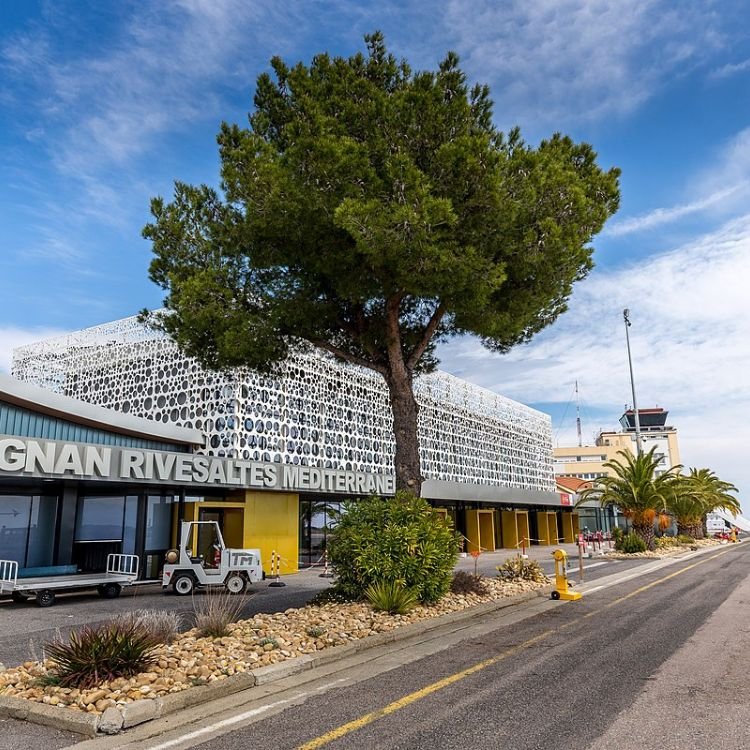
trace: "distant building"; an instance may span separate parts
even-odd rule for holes
[[[554,447],[553,452],[553,462],[555,476],[573,477],[583,480],[596,480],[610,473],[603,464],[617,458],[618,451],[629,450],[632,454],[636,453],[635,416],[633,410],[629,408],[620,418],[621,431],[600,431],[594,446],[576,446]],[[677,429],[667,424],[668,412],[662,408],[638,409],[642,446],[645,453],[656,446],[655,456],[659,459],[657,475],[680,463]]]

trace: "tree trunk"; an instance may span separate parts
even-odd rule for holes
[[[633,522],[633,532],[644,541],[647,550],[653,551],[655,547],[655,534],[653,521],[643,521],[639,523]]]
[[[389,389],[393,420],[393,427],[396,445],[394,464],[396,476],[396,489],[407,491],[417,496],[421,495],[422,478],[418,436],[418,407],[413,391],[412,375],[404,368],[391,368],[386,378]],[[402,370],[394,373],[394,369]]]
[[[396,448],[394,459],[394,465],[396,476],[396,490],[407,491],[420,497],[422,481],[418,436],[418,408],[413,390],[413,365],[408,364],[403,352],[399,319],[402,296],[396,293],[387,298],[385,305],[385,322],[387,341],[387,353],[388,363],[387,370],[383,373],[389,388]]]
[[[678,536],[684,535],[685,536],[692,536],[690,532],[691,526],[683,522],[682,523],[678,521],[677,524],[677,532]]]

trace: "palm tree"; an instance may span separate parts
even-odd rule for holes
[[[697,469],[693,468],[688,475],[679,479],[675,487],[675,493],[670,499],[669,510],[675,517],[678,527],[678,533],[685,533],[697,539],[703,538],[706,514],[719,509],[736,514],[741,510],[739,500],[730,493],[738,491],[735,486],[718,478],[715,473],[708,469]]]
[[[605,463],[604,467],[611,471],[612,475],[597,479],[598,485],[582,492],[578,505],[592,498],[599,500],[602,507],[617,506],[624,516],[631,521],[634,532],[645,542],[647,549],[654,550],[654,520],[658,512],[665,510],[673,492],[677,474],[682,466],[675,466],[656,477],[656,471],[661,459],[655,458],[655,446],[648,453],[635,456],[628,450],[617,451],[621,459],[614,459]]]

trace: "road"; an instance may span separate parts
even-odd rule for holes
[[[193,717],[193,724],[179,726],[175,718],[165,724],[162,737],[139,738],[138,732],[79,746],[81,750],[91,747],[148,750],[231,750],[248,747],[291,748],[449,750],[453,748],[535,750],[570,748],[616,750],[738,749],[747,747],[742,724],[750,717],[750,687],[746,672],[750,633],[745,623],[750,595],[750,545],[715,549],[612,586],[606,577],[578,603],[537,601],[500,617],[479,619],[460,633],[445,633],[442,644],[408,644],[372,655],[369,660],[294,687],[291,683],[239,706],[237,696]]]

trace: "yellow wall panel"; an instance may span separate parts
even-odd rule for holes
[[[243,548],[260,548],[264,570],[267,575],[271,574],[271,556],[273,550],[281,556],[280,571],[281,575],[298,571],[299,545],[299,495],[295,493],[261,492],[246,491],[245,496]]]

